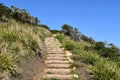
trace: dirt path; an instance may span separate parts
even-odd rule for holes
[[[68,57],[65,53],[64,49],[60,48],[60,46],[57,40],[52,37],[47,38],[45,40],[45,44],[47,48],[47,56],[45,61],[46,65],[45,71],[45,75],[43,76],[44,80],[53,80],[51,79],[58,80],[74,80],[72,79],[76,76],[72,74],[71,73],[72,69],[70,67],[71,65],[69,61]]]

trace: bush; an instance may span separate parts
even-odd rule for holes
[[[60,33],[62,32],[58,30],[51,30],[51,33],[55,34]]]
[[[92,80],[120,80],[120,72],[119,63],[120,65],[119,61],[120,57],[114,60],[111,60],[108,58],[103,57],[98,53],[94,50],[90,50],[86,49],[88,50],[84,49],[87,47],[87,48],[91,46],[87,43],[81,42],[76,42],[67,37],[63,35],[57,35],[57,39],[61,42],[64,48],[67,49],[71,50],[74,53],[72,54],[76,54],[80,56],[83,62],[87,64],[89,67],[90,65],[89,70],[89,71],[92,76],[91,75]],[[104,48],[104,44],[100,42],[101,43],[98,43],[96,47],[95,48],[95,49],[99,49],[100,50],[102,48]],[[114,57],[115,59],[115,56]]]
[[[17,73],[18,69],[17,71],[18,68],[16,63],[19,62],[19,59],[17,55],[15,54],[13,54],[9,53],[7,49],[6,48],[2,48],[2,50],[0,50],[0,72],[5,73],[6,71],[8,75],[10,73],[14,76],[15,76],[19,73]]]
[[[95,65],[90,68],[91,70],[91,74],[92,74],[94,79],[105,80],[119,80],[120,78],[119,73],[120,75],[119,70],[120,70],[117,65],[118,64],[116,64],[112,62],[107,61],[103,59],[101,59],[93,64]]]

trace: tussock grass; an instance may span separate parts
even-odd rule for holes
[[[89,66],[89,74],[91,75],[91,79],[94,80],[120,80],[120,68],[118,62],[120,61],[112,61],[107,58],[102,57],[94,51],[90,50],[92,51],[88,51],[83,48],[86,46],[90,46],[90,44],[83,42],[76,42],[72,40],[68,37],[65,36],[61,34],[59,34],[55,37],[62,43],[62,46],[66,49],[68,49],[72,51],[72,53],[79,55],[83,62]]]
[[[0,44],[1,42],[0,47],[0,79],[7,75],[11,75],[16,76],[17,74],[22,72],[22,70],[20,70],[18,66],[21,62],[20,61],[21,57],[24,57],[26,59],[30,59],[31,54],[32,55],[36,55],[41,49],[44,45],[43,42],[44,38],[48,36],[51,36],[51,33],[46,29],[42,27],[39,27],[27,24],[22,24],[17,22],[13,20],[11,20],[7,22],[1,22],[0,25]]]

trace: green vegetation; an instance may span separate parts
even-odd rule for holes
[[[41,58],[43,57],[42,50],[44,46],[43,40],[44,42],[45,37],[52,36],[52,34],[50,33],[57,34],[56,38],[57,38],[62,45],[66,50],[70,50],[73,54],[78,55],[72,59],[78,61],[82,60],[82,62],[86,64],[88,66],[89,70],[89,75],[90,75],[89,79],[92,80],[120,80],[120,50],[113,44],[107,44],[103,42],[100,41],[100,42],[95,41],[93,38],[85,36],[85,35],[78,31],[78,29],[74,28],[71,26],[67,24],[64,24],[62,27],[62,31],[56,30],[50,30],[50,28],[46,25],[42,24],[38,24],[39,22],[38,18],[36,17],[31,16],[25,9],[20,9],[14,6],[8,7],[0,3],[0,79],[2,79],[7,76],[11,75],[14,77],[18,77],[21,72],[22,74],[22,69],[18,66],[20,66],[22,62],[21,62],[23,58],[27,61],[28,60],[30,60],[32,55],[38,56]],[[72,64],[78,68],[85,65],[83,64],[81,65],[80,63],[74,63]],[[74,72],[72,73],[76,73],[78,72]],[[57,79],[53,79],[51,80],[55,80]]]
[[[20,67],[20,66],[22,63],[22,61],[27,61],[31,60],[33,56],[39,56],[42,60],[44,54],[43,53],[44,49],[43,48],[45,47],[43,42],[45,38],[45,37],[50,36],[52,35],[50,31],[49,27],[43,24],[38,24],[39,22],[38,18],[36,17],[31,16],[25,9],[19,9],[19,8],[14,6],[8,7],[1,3],[0,4],[0,44],[1,42],[0,47],[0,80],[8,76],[17,77],[15,78],[19,77],[19,73],[20,75],[23,71]]]
[[[51,33],[54,34],[61,33],[61,31],[57,30],[51,30]]]
[[[24,58],[27,60],[29,60],[31,57],[31,55],[39,55],[39,56],[43,54],[38,51],[41,51],[41,47],[44,46],[43,43],[44,38],[48,36],[51,36],[51,34],[48,30],[44,28],[39,26],[40,27],[34,26],[34,27],[31,25],[27,24],[23,24],[19,23],[14,20],[10,20],[9,18],[9,22],[1,22],[0,25],[0,44],[1,42],[0,47],[0,78],[1,78],[7,75],[11,75],[10,74],[14,76],[15,77],[19,74],[17,73],[21,73],[22,71],[19,67],[19,66],[21,63],[21,59]]]
[[[11,18],[16,20],[17,21],[24,23],[35,24],[36,25],[40,22],[38,18],[36,17],[31,16],[27,10],[23,9],[19,9],[19,8],[14,6],[8,7],[1,3],[0,4],[0,21],[7,21],[3,18],[5,17],[10,19]]]
[[[64,24],[62,27],[62,31],[64,34],[69,36],[76,41],[81,41],[82,34],[77,30],[79,29],[74,28],[71,26],[67,24]]]
[[[62,34],[58,34],[56,37],[62,44],[63,47],[68,50],[72,51],[73,54],[76,54],[80,57],[76,60],[80,59],[86,64],[89,66],[89,75],[91,76],[90,79],[95,80],[119,80],[120,78],[120,72],[119,63],[118,65],[119,61],[114,60],[116,59],[112,59],[109,57],[107,57],[103,55],[101,56],[99,52],[100,51],[95,49],[97,46],[101,46],[98,41],[97,43],[96,41],[96,45],[95,43],[94,48],[93,47],[93,44],[89,43],[85,41],[77,42],[73,40],[68,36],[66,36]],[[92,48],[92,49],[86,49],[86,47]],[[114,49],[111,47],[109,47],[109,49]],[[116,55],[113,55],[113,57],[116,57]],[[116,51],[117,48],[114,47]],[[108,54],[110,55],[114,54],[113,52],[112,54]],[[102,47],[100,48],[104,48],[106,47]],[[78,64],[77,67],[79,67]],[[119,55],[118,57],[120,58]],[[98,44],[100,45],[97,45]]]

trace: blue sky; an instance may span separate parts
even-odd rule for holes
[[[109,43],[113,43],[119,47],[120,47],[120,36],[119,38],[120,30],[120,0],[0,0],[1,3],[3,3],[8,6],[14,5],[20,8],[24,8],[29,11],[31,15],[36,16],[40,19],[41,23],[47,24],[51,29],[61,29],[61,26],[66,23],[74,27],[78,28],[80,32],[81,32],[89,37],[91,37],[98,41],[106,41]]]

